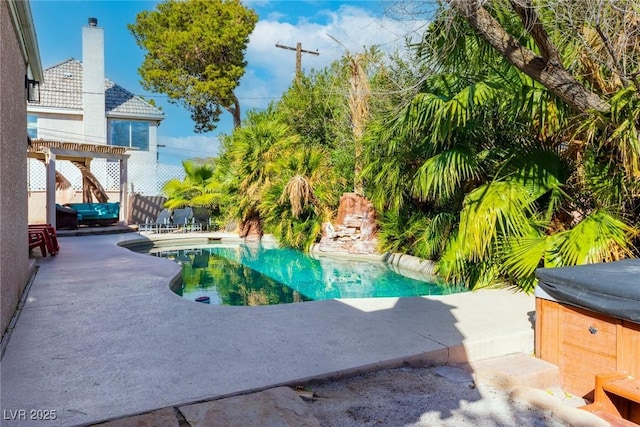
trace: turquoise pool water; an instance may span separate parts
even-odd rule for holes
[[[206,246],[175,249],[155,252],[154,255],[174,260],[183,265],[182,284],[175,292],[185,298],[193,300],[199,297],[209,297],[211,304],[226,305],[263,305],[340,298],[398,297],[448,294],[462,292],[462,288],[431,281],[419,280],[396,273],[385,263],[372,261],[344,260],[327,257],[314,257],[296,250],[277,248],[268,248],[258,245],[223,245],[211,244]]]

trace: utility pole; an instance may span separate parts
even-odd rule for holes
[[[301,61],[302,53],[306,53],[318,56],[320,52],[316,51],[303,50],[302,47],[301,42],[298,42],[295,48],[293,47],[282,45],[277,43],[274,45],[278,48],[289,50],[296,51],[296,83],[300,84],[301,66]]]

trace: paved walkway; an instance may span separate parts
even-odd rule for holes
[[[87,425],[162,408],[188,404],[319,378],[335,377],[404,364],[427,365],[479,360],[516,352],[532,353],[534,297],[505,290],[487,290],[439,297],[333,300],[255,307],[212,306],[185,300],[171,292],[167,284],[181,272],[178,263],[129,251],[115,243],[142,236],[133,233],[60,238],[60,255],[37,260],[39,268],[1,362],[2,426]],[[56,420],[34,423],[31,415],[42,416],[54,410]],[[16,415],[25,413],[26,420],[16,420]]]

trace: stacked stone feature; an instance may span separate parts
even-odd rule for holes
[[[375,210],[372,203],[365,198],[354,193],[345,193],[341,198],[337,217],[335,225],[328,223],[323,224],[323,234],[318,249],[323,252],[344,252],[354,254],[372,254],[377,253],[377,239],[376,235],[377,227],[375,219]]]

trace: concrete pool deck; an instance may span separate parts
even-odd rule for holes
[[[182,299],[169,289],[169,284],[180,272],[180,266],[172,261],[137,253],[116,245],[121,241],[145,238],[135,233],[60,238],[61,251],[57,256],[38,259],[38,269],[8,341],[0,366],[2,425],[33,426],[33,420],[12,419],[9,411],[30,410],[55,411],[56,420],[39,422],[35,425],[86,425],[169,407],[175,407],[320,378],[335,378],[385,367],[454,364],[476,361],[512,353],[533,352],[533,331],[534,297],[507,290],[486,290],[436,297],[333,300],[254,307],[211,306]],[[206,238],[205,233],[179,236]]]

